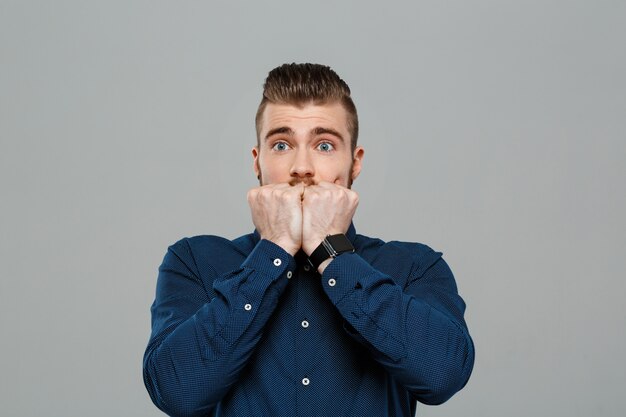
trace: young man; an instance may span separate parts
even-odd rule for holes
[[[255,232],[233,240],[212,236],[187,237],[170,246],[160,267],[155,301],[152,307],[152,333],[144,358],[144,381],[154,403],[167,414],[181,416],[415,416],[416,400],[428,404],[441,404],[466,384],[473,366],[474,348],[463,318],[465,304],[458,294],[452,273],[439,253],[420,243],[386,242],[357,234],[352,222],[359,198],[350,186],[361,170],[364,150],[357,146],[358,119],[348,86],[328,67],[312,64],[286,64],[269,72],[257,116],[257,146],[252,150],[254,170],[261,184],[247,193]]]

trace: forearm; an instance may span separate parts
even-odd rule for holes
[[[159,408],[171,415],[189,416],[206,415],[221,400],[238,378],[240,372],[249,360],[262,334],[265,325],[275,309],[280,294],[287,284],[287,273],[295,267],[295,260],[272,244],[264,243],[258,246],[241,268],[214,281],[215,297],[201,305],[190,315],[190,304],[194,304],[195,300],[180,298],[180,294],[169,297],[165,294],[153,308],[153,319],[157,324],[144,358],[144,380],[152,399]],[[273,264],[274,259],[282,259],[279,266]]]
[[[369,350],[373,358],[380,363],[421,402],[432,404],[444,402],[466,383],[473,365],[473,345],[462,317],[463,301],[445,285],[440,288],[433,287],[428,289],[430,295],[422,297],[405,291],[390,277],[373,268],[357,254],[341,255],[327,266],[322,277],[322,284],[328,296],[346,321],[346,331]]]

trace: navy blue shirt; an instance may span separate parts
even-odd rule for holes
[[[347,233],[357,252],[342,254],[330,262],[322,275],[310,268],[302,251],[293,257],[276,244],[260,238],[257,232],[232,240],[211,236],[185,238],[170,246],[159,269],[155,302],[152,306],[152,333],[144,357],[144,381],[153,402],[171,416],[415,416],[416,400],[428,404],[441,404],[465,385],[473,367],[474,347],[463,318],[465,305],[458,293],[452,273],[440,254],[423,244],[392,241],[388,243],[357,234],[352,224]]]

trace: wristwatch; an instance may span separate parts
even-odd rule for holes
[[[330,257],[334,258],[343,253],[349,252],[351,253],[355,251],[353,246],[348,238],[343,234],[338,234],[334,235],[328,235],[321,243],[311,254],[308,259],[309,264],[317,271],[318,266]]]

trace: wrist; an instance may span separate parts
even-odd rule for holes
[[[312,237],[307,237],[306,241],[303,238],[302,247],[303,251],[309,256],[317,249],[328,236],[339,234],[344,234],[344,232],[338,231],[331,231],[325,234],[319,234]]]
[[[275,239],[265,238],[267,240],[275,244],[280,247],[286,252],[293,256],[299,251],[300,248],[301,247],[297,245],[290,241],[283,240],[279,239]]]
[[[310,256],[315,249],[322,243],[325,237],[321,236],[322,237],[318,237],[311,239],[310,239],[305,242],[303,240],[302,248],[304,252],[305,252],[307,256]]]

